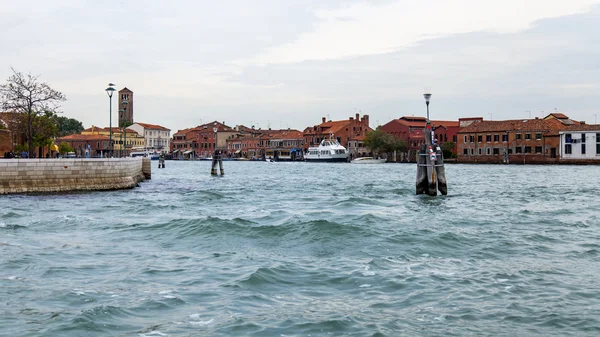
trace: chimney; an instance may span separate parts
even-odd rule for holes
[[[361,120],[366,124],[364,125],[369,126],[369,115],[363,115],[363,119]]]
[[[354,117],[349,117],[349,121],[353,121],[354,119]]]
[[[357,117],[355,117],[357,121],[360,120],[359,116],[359,112],[358,114],[357,112],[355,116]]]
[[[326,121],[326,117],[322,117],[322,123],[325,123]]]

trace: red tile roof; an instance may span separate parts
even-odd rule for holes
[[[495,132],[522,131],[534,131],[547,132],[567,129],[568,127],[558,120],[556,119],[520,119],[518,120],[490,121],[483,121],[478,123],[474,123],[464,128],[460,129],[458,133],[472,133]]]
[[[146,123],[137,122],[134,124],[138,124],[147,129],[151,129],[160,130],[169,131],[171,130],[167,128],[159,125],[150,124]]]
[[[78,134],[74,134],[70,135],[58,138],[58,140],[84,140],[82,141],[89,140],[109,140],[109,137],[97,134],[86,135]]]

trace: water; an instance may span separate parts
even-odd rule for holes
[[[153,179],[132,190],[68,194],[0,196],[0,336],[472,336],[598,336],[600,332],[600,206],[598,168],[593,166],[447,166],[449,197],[414,196],[416,165],[400,164],[370,165],[295,163],[225,162],[226,177],[210,177],[209,162],[167,162],[167,169],[157,170],[153,161]]]

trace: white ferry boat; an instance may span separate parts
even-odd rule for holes
[[[323,140],[318,147],[309,147],[308,151],[305,156],[305,160],[309,162],[348,162],[349,153],[338,141],[333,139],[328,140]]]
[[[153,160],[158,160],[159,158],[159,153],[147,151],[148,150],[144,151],[134,151],[130,152],[130,157],[150,157],[152,161]]]

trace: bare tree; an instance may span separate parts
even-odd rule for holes
[[[60,92],[53,89],[46,83],[38,81],[39,76],[17,72],[15,69],[11,68],[13,74],[7,80],[6,84],[0,85],[0,104],[4,111],[22,114],[26,122],[28,147],[29,156],[32,157],[34,153],[34,129],[33,124],[37,116],[47,113],[57,113],[60,107],[59,102],[65,101],[66,97]]]

